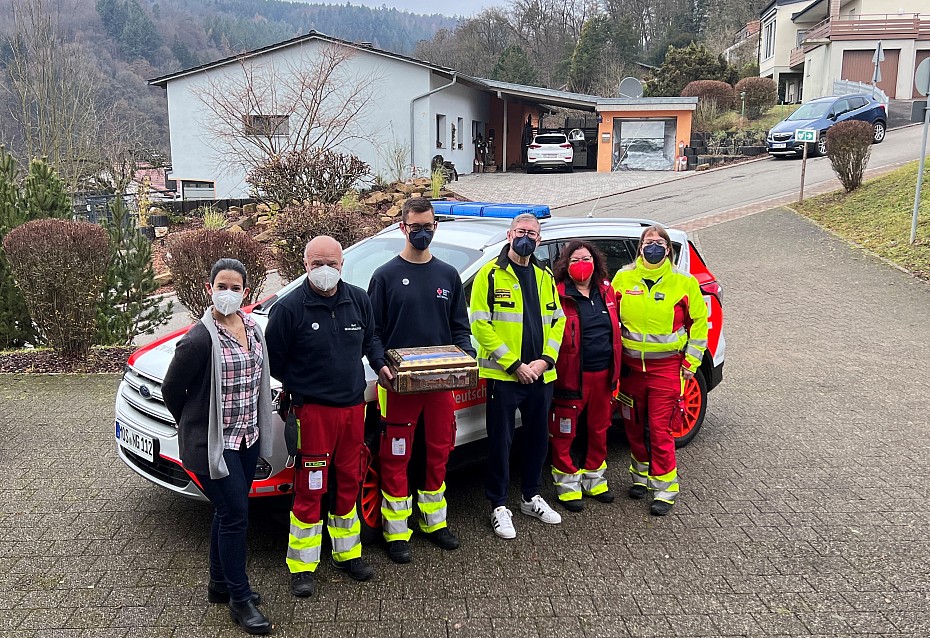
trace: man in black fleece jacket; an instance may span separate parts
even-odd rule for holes
[[[449,530],[446,522],[445,477],[448,458],[455,442],[454,397],[451,391],[400,395],[389,389],[392,375],[384,360],[384,350],[398,348],[455,345],[474,356],[466,303],[459,273],[456,268],[430,255],[429,246],[437,226],[431,204],[426,198],[412,198],[403,205],[401,228],[408,239],[401,253],[374,272],[369,287],[375,321],[374,356],[368,360],[379,376],[379,398],[384,429],[379,456],[382,479],[382,507],[383,531],[391,560],[406,564],[412,557],[409,545],[411,533],[407,521],[413,511],[413,501],[407,478],[414,433],[421,413],[424,419],[425,477],[423,488],[418,490],[419,527],[436,545],[447,550],[457,549],[459,541]]]
[[[373,356],[374,323],[370,302],[364,290],[340,280],[343,261],[341,245],[331,237],[317,236],[306,245],[304,261],[309,277],[299,288],[273,305],[265,332],[271,372],[291,395],[293,410],[299,423],[300,452],[296,464],[294,504],[290,519],[289,546],[286,561],[291,574],[291,592],[298,597],[310,596],[314,589],[313,573],[321,560],[322,528],[321,500],[328,490],[328,478],[335,477],[337,488],[326,524],[332,543],[333,564],[357,580],[368,580],[374,571],[361,557],[360,521],[355,507],[361,476],[361,460],[364,432],[364,392],[366,384],[362,355]]]

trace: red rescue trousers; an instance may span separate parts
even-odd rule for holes
[[[335,477],[337,488],[331,512],[338,516],[347,516],[355,506],[362,476],[362,458],[364,430],[364,404],[348,407],[334,407],[306,404],[294,409],[300,425],[300,447],[301,461],[316,462],[320,465],[304,468],[304,463],[297,463],[297,477],[295,481],[293,511],[301,521],[309,523],[321,520],[321,499],[327,493],[330,475]],[[308,473],[316,466],[322,472],[311,481]]]
[[[421,517],[420,526],[423,531],[431,532],[446,526],[445,479],[448,459],[455,442],[454,397],[451,390],[418,394],[399,394],[379,386],[379,399],[384,430],[381,440],[379,456],[382,493],[382,511],[385,540],[409,540],[410,532],[406,520],[412,513],[412,496],[408,482],[408,469],[417,423],[422,413],[424,421],[425,467],[425,480],[422,489],[417,491]]]
[[[607,457],[607,432],[611,424],[612,393],[613,389],[609,384],[609,370],[582,373],[582,399],[554,399],[550,417],[550,429],[553,473],[559,500],[575,500],[581,497],[582,490],[590,494],[607,491],[606,480],[593,480],[596,472],[601,478]],[[577,467],[571,457],[570,448],[579,431],[581,413],[586,413],[585,423],[588,438],[583,467]],[[591,474],[590,481],[586,481],[586,474]]]
[[[644,371],[642,360],[624,357],[623,366],[631,370],[628,376],[621,375],[619,390],[633,399],[633,410],[625,406],[621,408],[632,457],[630,470],[633,482],[647,486],[657,500],[673,502],[678,492],[678,480],[673,431],[680,429],[682,413],[682,359],[677,356],[662,359],[646,359]],[[644,438],[648,419],[649,439]]]
[[[286,561],[291,572],[315,571],[319,563],[323,528],[321,507],[322,497],[328,493],[330,477],[336,481],[336,489],[327,522],[327,528],[332,541],[333,557],[339,562],[361,556],[360,525],[356,510],[356,503],[363,470],[363,464],[367,459],[363,446],[365,404],[347,407],[332,407],[313,404],[306,404],[294,408],[300,431],[300,452],[295,465],[294,502],[290,520],[289,546]]]

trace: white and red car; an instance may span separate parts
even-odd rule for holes
[[[116,448],[120,459],[139,475],[156,484],[185,496],[204,499],[196,478],[184,468],[179,458],[176,424],[161,399],[160,385],[177,344],[187,327],[138,350],[130,358],[116,398],[115,417]],[[678,446],[689,444],[703,423],[709,391],[721,382],[725,351],[720,286],[683,230],[668,229],[673,244],[674,262],[679,269],[693,274],[699,280],[709,312],[709,344],[699,371],[686,387],[684,427],[675,434]],[[633,219],[541,218],[542,240],[535,257],[551,265],[567,242],[578,237],[591,241],[605,253],[610,274],[633,260],[641,230],[654,222]],[[434,255],[459,269],[468,298],[473,277],[484,264],[497,257],[505,243],[510,219],[439,217],[441,222],[430,248]],[[460,466],[480,456],[486,437],[484,408],[486,391],[483,382],[476,389],[456,391],[457,444],[449,466]],[[343,279],[366,289],[373,270],[399,253],[405,240],[397,224],[346,249]],[[379,424],[375,375],[366,364],[367,392],[366,442],[372,454],[360,497],[362,519],[371,530],[380,526],[380,491],[377,459]],[[255,497],[288,494],[292,491],[293,469],[286,467],[287,456],[281,420],[275,414],[273,454],[260,459],[250,494]],[[302,276],[273,296],[248,309],[263,328],[271,306],[303,283]]]

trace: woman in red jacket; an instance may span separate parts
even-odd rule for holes
[[[612,397],[619,375],[621,343],[618,309],[615,292],[607,278],[606,261],[602,253],[589,242],[576,240],[567,245],[554,265],[553,270],[566,322],[556,367],[558,376],[555,383],[553,404],[550,415],[550,429],[552,452],[552,475],[559,501],[569,511],[577,512],[583,510],[582,495],[590,496],[601,502],[610,503],[614,498],[609,489],[606,478],[607,431],[611,423]],[[587,430],[587,448],[583,460],[576,466],[571,455],[572,443],[582,427]]]

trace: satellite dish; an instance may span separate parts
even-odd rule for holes
[[[641,81],[633,77],[626,77],[620,82],[619,89],[619,97],[624,98],[637,99],[642,97],[643,93],[643,85]]]

